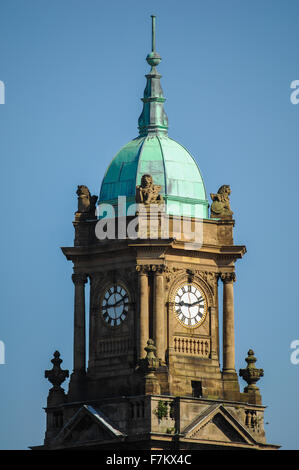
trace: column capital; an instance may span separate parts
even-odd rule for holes
[[[227,273],[221,273],[220,275],[221,279],[224,284],[227,283],[235,282],[236,280],[236,274],[234,272],[231,272]]]
[[[165,265],[153,265],[152,264],[151,269],[155,274],[156,275],[161,275],[165,272],[166,272],[167,269]]]
[[[136,271],[141,275],[147,275],[150,270],[150,265],[136,265]]]
[[[88,278],[86,274],[84,273],[76,273],[72,274],[72,280],[75,285],[85,285],[83,284],[87,283]]]

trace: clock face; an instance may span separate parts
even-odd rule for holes
[[[194,328],[199,326],[204,320],[206,316],[207,306],[206,300],[204,295],[197,285],[188,283],[190,284],[185,284],[178,288],[175,294],[174,303],[174,311],[180,323],[184,326],[190,328]]]
[[[113,327],[118,326],[126,319],[128,313],[129,305],[129,298],[127,290],[123,287],[117,284],[115,284],[106,289],[102,298],[101,309],[103,318],[106,324]]]

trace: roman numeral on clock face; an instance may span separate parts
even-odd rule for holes
[[[196,284],[192,284],[188,283],[177,288],[174,298],[174,311],[178,319],[183,326],[194,328],[200,325],[204,321],[206,314],[206,302],[205,297],[202,292]]]
[[[116,284],[108,287],[103,294],[101,308],[102,315],[104,320],[106,324],[112,327],[119,326],[126,318],[128,313],[129,307],[129,297],[128,293],[124,287],[120,285]]]

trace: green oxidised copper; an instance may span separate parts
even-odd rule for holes
[[[139,129],[139,136],[124,146],[115,156],[107,170],[102,183],[99,202],[111,203],[116,206],[118,196],[127,196],[127,206],[135,202],[136,185],[140,185],[142,174],[151,174],[155,184],[162,186],[161,193],[166,203],[166,212],[170,214],[191,216],[201,218],[208,218],[208,203],[203,180],[197,164],[191,154],[181,145],[167,136],[168,121],[164,108],[165,97],[164,99],[160,81],[161,75],[158,74],[155,67],[160,63],[161,58],[155,49],[155,17],[152,15],[152,52],[145,58],[151,67],[150,73],[146,75],[147,81],[143,99],[143,110],[138,121]]]
[[[139,131],[140,135],[147,135],[151,133],[158,134],[167,134],[168,126],[168,119],[164,109],[164,104],[165,100],[160,82],[161,75],[157,73],[156,66],[160,64],[161,58],[155,49],[155,17],[152,15],[152,52],[148,55],[146,59],[151,68],[150,73],[146,75],[147,81],[146,87],[144,91],[144,95],[142,99],[143,103],[143,109],[138,121]]]

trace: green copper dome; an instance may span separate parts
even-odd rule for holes
[[[100,196],[100,202],[107,202],[116,205],[118,196],[126,196],[128,205],[135,201],[136,185],[140,185],[142,174],[152,174],[154,183],[162,186],[161,193],[165,199],[167,213],[175,215],[186,215],[208,218],[208,203],[203,180],[196,162],[188,151],[177,142],[165,135],[150,135],[135,138],[122,148],[113,159],[105,174],[102,184]]]
[[[166,212],[171,215],[196,217],[201,218],[208,218],[208,203],[203,180],[196,162],[189,152],[181,145],[167,136],[168,126],[168,120],[164,108],[165,100],[160,82],[161,75],[157,74],[156,67],[162,59],[155,51],[155,17],[152,17],[152,51],[147,57],[147,61],[151,67],[150,73],[146,75],[147,82],[143,98],[143,109],[138,121],[139,129],[139,136],[124,146],[116,155],[109,166],[103,180],[100,193],[99,203],[109,203],[115,206],[117,205],[118,196],[127,196],[127,206],[135,202],[136,185],[140,185],[142,175],[149,174],[153,177],[154,184],[161,186],[161,193],[166,203]]]

